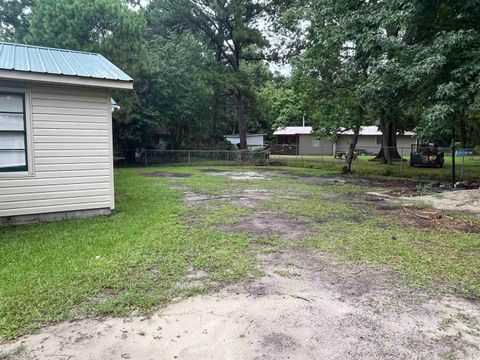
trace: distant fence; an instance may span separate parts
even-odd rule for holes
[[[424,151],[411,158],[412,147],[399,146],[395,148],[400,156],[394,163],[392,168],[382,170],[371,161],[381,151],[381,146],[366,146],[359,144],[356,148],[353,167],[362,168],[361,170],[369,170],[372,175],[377,170],[381,176],[383,172],[401,176],[409,172],[409,177],[416,173],[421,177],[428,178],[430,174],[444,174],[444,178],[452,178],[453,171],[452,162],[452,148],[442,147],[432,151]],[[344,163],[349,149],[348,147],[337,147],[330,145],[308,146],[286,145],[271,146],[270,157],[270,163],[282,163],[287,165],[318,166],[332,164],[338,166]],[[480,153],[476,153],[474,149],[458,148],[455,151],[455,175],[458,180],[467,179],[480,179]],[[433,160],[443,152],[443,170],[434,170],[438,165]]]
[[[330,143],[328,144],[318,144],[317,146],[309,145],[311,146],[285,144],[281,145],[273,145],[269,147],[269,150],[272,155],[284,155],[307,156],[331,156],[349,152],[349,146],[336,146]],[[365,145],[359,144],[356,148],[356,155],[374,155],[378,154],[381,148],[381,145]],[[457,148],[456,151],[457,157],[473,157],[480,154],[476,154],[474,149],[464,148]],[[405,158],[410,158],[411,146],[397,146],[396,149],[401,156]],[[452,154],[452,147],[441,147],[437,150],[446,154]]]
[[[268,161],[269,152],[262,149],[258,150],[142,150],[139,154],[140,161],[143,165],[148,166],[163,164],[174,164],[176,163],[190,165],[200,164],[237,165],[243,164],[252,165],[265,165]]]
[[[324,168],[334,166],[339,170],[344,163],[349,149],[345,147],[319,146],[304,147],[288,145],[290,146],[274,146],[267,149],[249,150],[145,150],[137,151],[137,162],[144,166],[166,165],[171,164],[195,165],[287,165]],[[411,164],[411,147],[396,147],[400,158],[395,161],[391,167],[381,167],[371,160],[380,152],[380,146],[364,146],[360,144],[356,150],[352,167],[361,173],[370,175],[401,176],[438,179],[452,179],[453,170],[452,163],[452,148],[440,148],[433,154],[426,153],[421,155],[422,161],[433,159],[436,153],[443,153],[444,163],[442,168],[435,169],[436,165],[432,163],[430,170],[423,164]],[[472,149],[455,149],[455,172],[457,180],[480,180],[480,155]]]
[[[350,151],[348,146],[339,147],[328,144],[326,145],[310,146],[288,145],[274,145],[269,148],[269,151],[272,156],[292,156],[298,158],[302,158],[302,157],[314,159],[316,158],[320,160],[341,159]],[[375,156],[380,153],[381,145],[358,145],[355,150],[355,156]],[[479,157],[480,153],[476,153],[474,149],[464,148],[455,148],[456,158],[474,159]],[[412,150],[412,146],[398,146],[392,149],[397,151],[401,158],[405,161],[410,160]],[[447,156],[451,156],[453,149],[450,147],[440,147],[434,150]]]

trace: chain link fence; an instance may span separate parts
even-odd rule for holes
[[[173,164],[190,165],[283,165],[329,169],[333,171],[340,171],[344,164],[349,148],[329,145],[312,146],[278,145],[267,148],[244,150],[144,150],[137,152],[137,161],[144,166],[149,166]],[[455,157],[452,156],[453,152],[452,148],[415,149],[411,147],[400,146],[396,148],[397,158],[392,165],[383,165],[377,161],[373,161],[380,151],[381,146],[364,146],[360,144],[356,149],[351,168],[360,175],[406,177],[414,179],[433,179],[448,182],[453,181],[455,175],[455,181],[471,180],[480,181],[480,154],[471,149],[455,149]]]
[[[378,161],[374,161],[381,149],[380,145],[376,146],[359,144],[355,151],[352,168],[361,174],[370,175],[402,176],[414,178],[425,179],[453,180],[454,175],[456,181],[473,180],[478,181],[480,177],[480,154],[473,149],[465,148],[456,148],[454,157],[452,156],[454,149],[447,147],[436,148],[432,147],[400,146],[391,149],[396,151],[397,157],[392,165],[379,166]],[[321,145],[315,146],[279,145],[272,146],[270,150],[270,164],[312,167],[333,167],[340,168],[345,162],[349,150],[348,146],[341,147],[330,144]]]
[[[144,166],[149,166],[165,164],[174,164],[197,165],[205,164],[220,165],[264,165],[268,164],[269,152],[262,148],[257,150],[144,150],[139,153],[139,160]]]

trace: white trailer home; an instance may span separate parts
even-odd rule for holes
[[[102,56],[97,54],[0,42],[0,223],[23,223],[85,216],[110,214],[115,207],[113,170],[112,113],[111,91],[115,89],[133,89],[133,81],[130,77]]]
[[[345,131],[337,133],[337,138],[335,142],[326,137],[314,137],[312,126],[300,126],[302,127],[288,126],[290,127],[279,128],[273,133],[276,138],[276,145],[277,149],[287,149],[287,152],[298,155],[332,155],[338,152],[346,152],[353,140],[353,131]],[[366,153],[377,153],[381,147],[381,133],[377,126],[361,126],[357,145],[356,147],[358,151]],[[411,145],[415,144],[417,139],[416,134],[412,132],[397,133],[397,145],[399,150],[403,153],[409,152]]]

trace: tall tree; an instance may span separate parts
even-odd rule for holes
[[[203,46],[190,33],[181,34],[169,33],[165,37],[156,36],[149,43],[149,52],[151,68],[149,91],[145,94],[147,115],[153,119],[158,126],[166,129],[170,135],[174,149],[185,148],[189,149],[201,146],[209,129],[210,107],[209,109],[211,88],[204,76],[205,70],[208,66],[208,58],[202,54]]]
[[[417,17],[419,1],[405,1],[401,0],[379,1],[332,0],[312,1],[297,1],[297,6],[289,8],[283,17],[295,25],[289,28],[297,29],[300,49],[300,58],[304,58],[311,64],[307,71],[310,76],[316,76],[320,82],[329,83],[330,79],[326,77],[324,69],[332,66],[337,68],[333,74],[337,81],[342,78],[348,81],[343,82],[352,93],[354,101],[366,108],[367,114],[376,117],[376,122],[382,132],[382,148],[377,158],[389,163],[400,158],[397,148],[396,139],[397,133],[411,126],[410,108],[419,106],[420,102],[427,103],[431,96],[431,83],[435,83],[432,77],[441,68],[444,61],[433,48],[422,42],[410,41],[411,28]]]
[[[480,83],[480,63],[478,54],[480,53],[480,21],[477,15],[480,10],[480,2],[471,0],[462,1],[446,0],[418,0],[412,18],[411,25],[408,29],[405,36],[409,44],[419,44],[429,52],[436,55],[439,60],[432,75],[424,82],[422,90],[430,96],[425,100],[418,129],[425,138],[440,138],[444,136],[451,137],[453,131],[459,134],[462,147],[464,147],[475,141],[469,135],[474,133],[479,125],[478,118]]]
[[[255,22],[262,16],[266,5],[261,2],[250,0],[157,0],[152,2],[151,6],[160,9],[174,19],[178,25],[188,27],[193,31],[201,32],[209,41],[217,64],[227,66],[229,72],[220,72],[223,82],[233,99],[236,120],[240,137],[240,149],[247,149],[247,130],[245,100],[249,85],[249,76],[244,70],[245,62],[262,59],[261,48],[267,44],[266,40],[255,26]]]
[[[123,150],[129,160],[134,160],[135,148],[148,143],[149,129],[152,125],[142,115],[144,100],[142,95],[146,90],[145,85],[149,70],[146,62],[144,37],[145,33],[145,22],[142,14],[132,9],[127,1],[119,0],[37,0],[32,8],[30,19],[29,33],[25,36],[25,41],[33,44],[87,51],[100,52],[132,76],[135,80],[135,94],[120,92],[114,94],[121,104],[121,111],[114,113],[114,127],[116,148]]]
[[[24,37],[28,32],[29,28],[29,21],[28,17],[32,6],[34,4],[34,0],[12,0],[10,1],[6,0],[1,2],[0,3],[0,40],[7,41],[22,41]]]
[[[100,52],[111,58],[118,65],[130,71],[136,71],[144,64],[138,52],[142,49],[145,30],[145,22],[142,15],[130,8],[127,1],[121,0],[37,0],[31,14],[29,33],[24,39],[28,42],[46,46],[61,47],[76,50],[93,51]]]

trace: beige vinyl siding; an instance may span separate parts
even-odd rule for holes
[[[397,148],[398,146],[400,152],[402,152],[402,150],[405,156],[410,154],[411,149],[411,145],[416,144],[416,137],[409,136],[405,135],[401,135],[397,137]]]
[[[375,135],[360,135],[356,147],[367,152],[376,153],[381,147],[381,138]],[[416,137],[409,136],[403,135],[397,135],[397,147],[400,153],[407,155],[410,150],[410,146],[416,142]],[[353,136],[349,135],[340,135],[336,145],[337,151],[341,151],[346,152],[348,149],[350,144],[353,140]]]
[[[333,143],[329,139],[325,137],[321,137],[318,142],[315,143],[318,146],[314,146],[314,139],[313,135],[299,135],[299,155],[333,155]]]
[[[33,140],[33,149],[29,149],[29,153],[33,155],[32,168],[29,174],[22,175],[2,173],[0,179],[0,217],[5,216],[27,215],[53,212],[110,208],[114,209],[113,166],[111,120],[111,107],[109,91],[104,89],[35,85],[30,87],[30,106],[32,129],[29,135]],[[15,84],[23,88],[29,88],[24,84]]]
[[[377,139],[376,141],[377,136],[373,135],[360,135],[356,147],[358,149],[362,149],[368,152],[376,152],[381,146],[381,144],[377,144]],[[353,135],[340,135],[337,140],[336,151],[339,152],[348,152],[349,147],[353,140]]]

